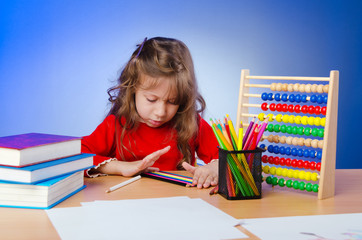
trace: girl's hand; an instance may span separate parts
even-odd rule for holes
[[[207,188],[211,186],[216,186],[218,183],[218,160],[216,160],[206,165],[198,167],[195,167],[185,162],[182,165],[187,171],[193,174],[193,182],[190,186],[197,186],[197,188]]]
[[[108,174],[115,174],[125,176],[127,177],[136,175],[142,172],[154,171],[158,171],[159,169],[151,166],[159,159],[159,157],[162,155],[166,153],[170,150],[170,146],[168,146],[160,150],[154,152],[148,155],[143,159],[138,161],[129,162],[123,161],[112,161],[99,167],[96,171],[101,173]]]

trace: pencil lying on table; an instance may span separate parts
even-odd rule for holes
[[[107,193],[109,193],[120,188],[133,182],[140,179],[142,177],[139,175],[137,176],[132,178],[128,180],[114,186],[109,188],[106,192]]]

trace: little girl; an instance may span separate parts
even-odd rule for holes
[[[104,120],[91,135],[84,137],[82,141],[82,152],[96,154],[94,161],[95,167],[85,172],[90,177],[111,174],[126,176],[133,176],[145,171],[170,170],[178,170],[183,168],[193,174],[193,181],[192,185],[201,188],[217,185],[218,177],[218,144],[210,125],[198,115],[206,108],[204,100],[198,91],[192,59],[189,51],[184,43],[176,39],[156,37],[143,42],[134,52],[121,73],[116,86],[108,90],[109,100],[112,105],[110,111]],[[207,164],[203,166],[195,167],[195,154]]]

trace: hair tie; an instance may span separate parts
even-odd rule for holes
[[[136,56],[137,59],[143,47],[145,42],[147,41],[147,36],[142,43],[138,52]]]

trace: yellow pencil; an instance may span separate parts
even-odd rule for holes
[[[242,150],[243,140],[243,125],[241,120],[239,127],[239,131],[238,142],[238,149],[239,151]]]

